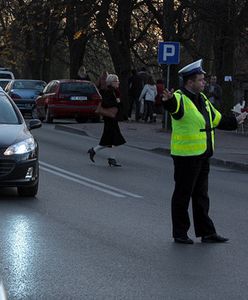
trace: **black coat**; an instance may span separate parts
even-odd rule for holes
[[[112,145],[117,146],[124,144],[126,142],[121,133],[119,127],[117,118],[115,118],[103,117],[104,123],[104,127],[102,136],[99,145],[103,146],[107,146],[111,147]],[[102,107],[107,108],[113,107],[117,107],[119,111],[120,105],[117,101],[117,100],[114,89],[108,89],[102,92]]]

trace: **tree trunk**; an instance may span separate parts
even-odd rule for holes
[[[131,68],[130,38],[130,28],[131,20],[132,4],[133,0],[120,0],[118,3],[118,10],[117,19],[115,24],[113,28],[108,25],[109,11],[111,0],[106,0],[102,2],[99,14],[97,16],[97,26],[99,31],[103,32],[105,38],[108,44],[109,49],[115,70],[120,80],[120,85],[121,101],[123,105],[123,118],[127,119],[129,105],[128,92],[128,80]]]
[[[88,40],[88,38],[77,40],[72,39],[74,38],[70,38],[69,41],[70,62],[70,78],[78,78],[78,71],[80,67],[83,63],[85,51]]]
[[[233,106],[234,96],[233,85],[233,81],[225,81],[225,76],[232,76],[232,79],[234,79],[234,57],[236,41],[238,35],[235,29],[235,24],[233,23],[235,16],[235,6],[232,0],[222,1],[224,5],[218,7],[218,11],[220,15],[222,21],[219,23],[216,22],[216,35],[214,47],[214,52],[215,62],[217,77],[221,86],[223,91],[222,100],[223,111],[228,113]]]
[[[67,18],[66,23],[67,23],[65,31],[69,42],[70,66],[70,78],[78,78],[78,71],[82,64],[83,64],[86,47],[91,34],[90,30],[88,26],[88,23],[92,14],[93,13],[89,11],[85,12],[87,3],[83,6],[77,5],[73,2],[72,2],[66,6],[66,14]],[[76,32],[79,36],[74,36]],[[87,4],[90,5],[90,2]]]

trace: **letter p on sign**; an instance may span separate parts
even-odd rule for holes
[[[158,49],[158,63],[161,64],[177,64],[179,63],[180,49],[180,43],[178,42],[159,42]]]
[[[163,50],[163,60],[166,61],[167,61],[167,57],[173,57],[175,54],[175,46],[173,45],[164,45]]]

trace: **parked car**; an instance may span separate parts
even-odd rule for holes
[[[56,118],[75,118],[78,123],[86,122],[89,119],[96,121],[99,121],[99,116],[94,113],[101,99],[100,93],[93,82],[82,80],[76,80],[64,79],[62,80],[54,80],[48,83],[48,84],[43,91],[40,96],[37,97],[36,101],[37,117],[41,120],[50,123]]]
[[[46,82],[39,80],[20,79],[16,79],[10,81],[5,88],[5,92],[11,97],[18,107],[23,114],[27,113],[32,115],[34,110],[35,100],[40,93],[44,88],[46,86]]]
[[[9,71],[11,70],[7,68],[0,68],[0,78],[3,79],[11,79],[9,80],[15,79],[15,77],[13,73],[14,72]]]
[[[21,196],[34,197],[38,191],[39,179],[38,150],[38,146],[37,142],[32,135],[30,130],[41,127],[41,121],[36,119],[30,120],[27,126],[24,119],[18,108],[10,97],[4,92],[0,90],[0,187],[17,187],[18,193]]]

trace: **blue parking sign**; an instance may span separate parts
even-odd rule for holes
[[[178,42],[159,42],[158,49],[158,63],[161,64],[179,64],[180,58],[180,43]]]

